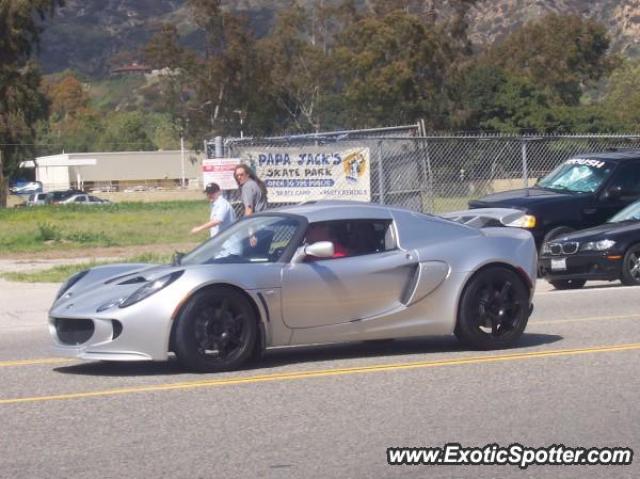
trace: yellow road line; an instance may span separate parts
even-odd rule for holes
[[[640,350],[640,343],[625,344],[577,349],[565,349],[509,354],[468,357],[464,358],[377,365],[335,369],[278,373],[274,374],[243,377],[233,377],[225,379],[213,379],[198,381],[143,386],[43,396],[17,398],[0,400],[0,405],[39,402],[119,395],[148,392],[193,389],[197,388],[291,380],[382,372],[406,370],[423,368],[499,362],[588,354]]]
[[[640,319],[640,315],[637,314],[633,315],[609,316],[599,316],[583,318],[576,318],[553,320],[539,320],[529,321],[528,325],[545,324],[555,324],[562,323],[583,322],[598,321],[613,320],[636,320]]]
[[[582,318],[575,318],[555,320],[537,320],[529,321],[528,325],[544,325],[565,323],[598,321],[613,320],[640,320],[640,315],[634,315],[610,316],[601,316]],[[11,367],[36,365],[57,364],[75,361],[73,358],[33,358],[35,359],[15,360],[10,360],[0,361],[0,367]]]
[[[14,360],[0,361],[0,367],[7,367],[22,366],[31,365],[50,364],[54,364],[70,362],[70,359],[60,358],[35,358],[37,359]]]

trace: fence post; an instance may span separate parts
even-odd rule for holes
[[[433,180],[429,149],[429,143],[425,138],[420,140],[420,146],[419,150],[421,160],[423,184],[426,184],[427,212],[433,214],[435,209],[434,201]],[[421,197],[422,211],[424,213],[424,204]]]
[[[384,191],[384,182],[382,161],[382,143],[381,139],[378,143],[378,178],[379,200],[379,204],[385,204]]]
[[[528,175],[527,152],[527,143],[526,139],[522,138],[521,141],[522,168],[523,180],[523,184],[524,188],[528,188]]]

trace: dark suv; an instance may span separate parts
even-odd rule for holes
[[[518,225],[531,231],[539,248],[544,242],[563,234],[601,224],[627,205],[640,198],[640,150],[623,150],[610,152],[582,154],[568,159],[530,188],[495,193],[469,203],[470,208],[514,208],[523,210],[526,214]]]

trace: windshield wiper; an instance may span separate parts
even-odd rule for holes
[[[613,221],[608,221],[607,224],[620,224],[625,223],[636,222],[640,221],[640,219],[636,218],[626,218],[628,219]]]

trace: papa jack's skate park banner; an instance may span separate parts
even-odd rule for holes
[[[352,200],[369,202],[371,198],[370,177],[370,157],[369,148],[352,148],[340,150],[328,150],[324,148],[289,148],[261,150],[247,150],[242,153],[242,161],[248,164],[265,183],[268,191],[268,203],[295,203],[310,200],[329,199]]]

